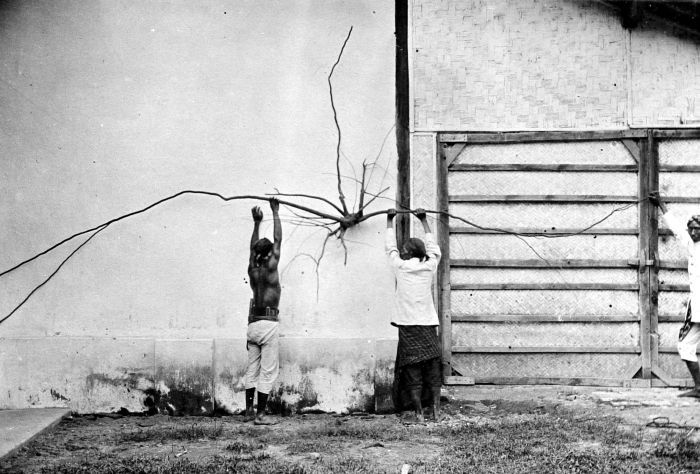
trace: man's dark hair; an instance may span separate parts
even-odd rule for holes
[[[253,250],[256,256],[256,259],[265,256],[271,251],[273,247],[273,243],[269,239],[265,238],[260,238],[253,246]]]
[[[405,247],[411,258],[418,258],[421,262],[425,260],[429,259],[426,253],[425,243],[420,239],[416,238],[409,238],[406,242]]]

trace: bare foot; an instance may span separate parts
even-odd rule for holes
[[[279,420],[273,419],[267,416],[263,415],[260,415],[255,418],[254,423],[256,425],[275,425],[279,423]]]
[[[695,389],[684,392],[678,395],[680,397],[685,397],[700,398],[700,389],[696,388]]]

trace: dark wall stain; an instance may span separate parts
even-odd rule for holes
[[[55,400],[70,401],[70,400],[58,392],[53,389],[50,389],[50,393],[54,401]]]
[[[374,411],[378,413],[386,413],[395,411],[392,395],[394,372],[394,359],[390,360],[378,360],[376,364],[374,379]]]
[[[194,366],[186,367],[179,366],[175,367],[159,367],[156,376],[157,386],[162,382],[168,389],[167,394],[165,391],[161,392],[157,402],[154,397],[154,402],[158,412],[176,416],[191,415],[210,415],[214,412],[213,394],[213,375],[211,366]]]

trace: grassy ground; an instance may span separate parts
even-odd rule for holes
[[[599,411],[573,411],[561,406],[529,403],[478,402],[447,405],[447,419],[439,423],[411,424],[396,415],[374,416],[299,415],[281,418],[281,424],[271,427],[256,427],[237,416],[218,418],[196,417],[74,417],[63,422],[54,430],[41,436],[12,456],[0,461],[0,472],[92,473],[96,472],[189,473],[259,472],[300,473],[351,472],[400,472],[403,465],[410,465],[410,472],[539,472],[543,473],[600,472],[700,472],[700,446],[687,429],[656,429],[619,423],[619,419]]]

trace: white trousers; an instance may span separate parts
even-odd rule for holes
[[[691,323],[688,333],[679,341],[677,346],[681,359],[692,362],[698,362],[697,351],[698,343],[700,343],[700,323]]]
[[[245,378],[245,389],[256,388],[259,393],[269,394],[273,385],[279,375],[279,341],[278,332],[279,322],[262,320],[248,324],[247,335],[248,361]]]

